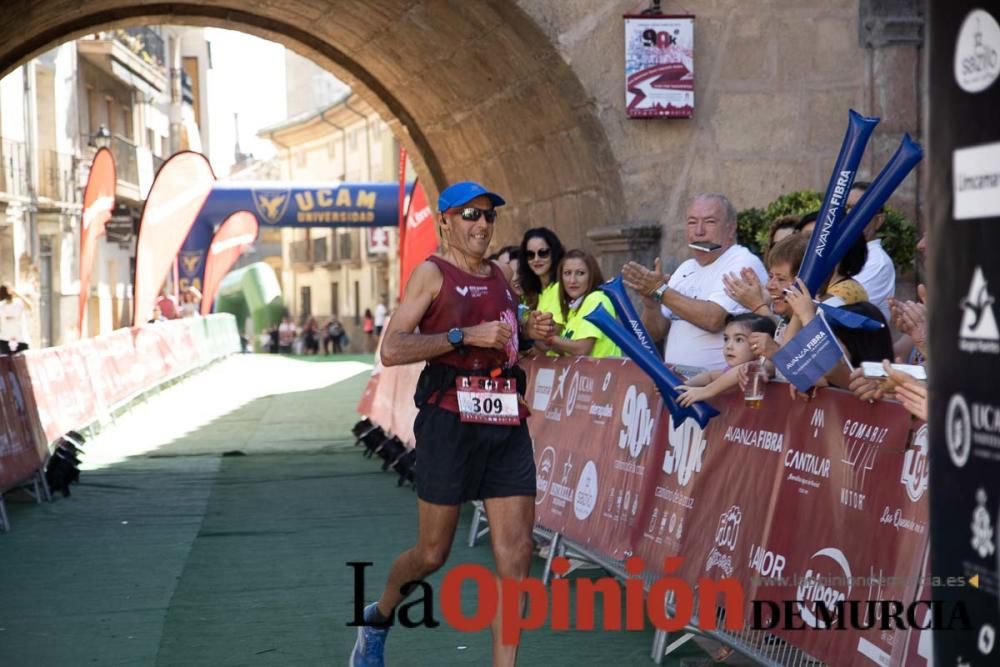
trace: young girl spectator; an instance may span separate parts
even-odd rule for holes
[[[365,348],[367,352],[373,352],[375,349],[375,339],[374,334],[375,328],[373,315],[370,309],[366,309],[363,316],[363,324],[362,329],[365,335]]]
[[[564,324],[559,300],[558,267],[565,253],[564,248],[556,234],[547,228],[540,227],[530,229],[524,234],[518,255],[518,275],[521,288],[524,294],[524,302],[533,310],[551,313],[557,324]]]
[[[759,356],[752,351],[749,340],[753,332],[773,338],[776,328],[775,322],[768,317],[751,313],[727,315],[723,338],[724,342],[723,352],[727,368],[723,370],[709,371],[698,374],[678,388],[680,405],[687,407],[695,402],[712,398],[739,385],[739,367]]]
[[[600,305],[613,314],[614,308],[609,298],[597,288],[604,280],[596,259],[585,251],[573,249],[567,252],[558,267],[560,291],[559,313],[565,325],[561,336],[552,336],[545,342],[552,352],[564,355],[601,357],[622,357],[621,349],[597,327],[583,318]]]

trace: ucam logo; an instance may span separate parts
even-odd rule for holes
[[[572,414],[579,398],[584,405],[589,404],[594,387],[593,379],[576,371],[572,378],[566,399],[566,408],[565,412],[568,417]]]
[[[665,454],[662,467],[662,471],[668,475],[676,473],[678,481],[681,487],[686,486],[691,480],[696,472],[700,472],[703,456],[708,443],[703,436],[703,430],[694,419],[685,419],[679,426],[675,426],[672,415],[669,420],[669,447]]]
[[[637,390],[636,385],[630,385],[627,391],[622,405],[621,418],[623,428],[620,430],[618,444],[619,449],[628,449],[630,456],[636,459],[642,452],[643,448],[650,445],[655,421],[649,408],[646,394]]]
[[[959,347],[962,351],[970,353],[981,352],[996,354],[1000,352],[1000,334],[994,314],[993,306],[995,299],[990,293],[981,267],[977,266],[974,271],[968,293],[961,304],[963,311],[959,336]]]
[[[911,501],[916,502],[922,497],[928,486],[929,477],[928,454],[929,447],[928,442],[928,427],[924,423],[914,436],[912,445],[905,454],[901,478],[901,482],[904,486]]]
[[[824,629],[836,619],[838,603],[843,603],[852,592],[852,576],[849,563],[841,550],[833,547],[818,550],[811,558],[810,565],[798,584],[796,598],[801,617],[806,624],[817,629]],[[816,611],[819,606],[823,607],[822,619],[817,618]]]
[[[555,369],[544,368],[538,370],[536,374],[534,388],[534,394],[532,406],[532,410],[544,411],[547,409],[552,393],[555,377]]]

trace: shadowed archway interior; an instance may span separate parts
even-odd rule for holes
[[[135,0],[20,0],[9,7],[0,34],[0,75],[63,41],[105,28],[157,24],[200,25],[238,30],[277,42],[323,66],[350,85],[378,111],[409,151],[432,193],[449,182],[469,178],[483,181],[507,196],[510,204],[495,238],[500,242],[514,242],[527,227],[543,225],[556,229],[569,247],[586,245],[586,231],[592,227],[616,223],[622,220],[624,208],[621,179],[605,133],[590,107],[584,88],[548,38],[515,3],[497,1],[423,0],[286,0],[278,4],[265,0],[210,0],[170,3]]]

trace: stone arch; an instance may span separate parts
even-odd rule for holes
[[[543,225],[556,229],[569,247],[587,245],[586,230],[622,221],[625,200],[617,164],[583,86],[552,43],[528,15],[514,3],[496,1],[471,3],[460,0],[287,0],[278,4],[256,0],[201,0],[197,2],[144,2],[140,0],[90,0],[84,4],[57,0],[35,0],[9,12],[0,32],[0,75],[59,43],[111,26],[124,27],[152,23],[194,25],[229,28],[273,40],[327,68],[348,83],[378,111],[415,158],[418,170],[433,191],[450,181],[468,178],[480,180],[508,196],[511,203],[497,232],[498,243],[514,242],[527,227]]]

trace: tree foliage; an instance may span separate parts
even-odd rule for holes
[[[804,190],[782,195],[763,208],[750,208],[739,211],[737,215],[738,225],[737,239],[739,243],[761,257],[765,254],[770,226],[774,220],[786,215],[799,215],[818,210],[822,203],[822,194],[816,191]],[[886,219],[879,231],[878,236],[883,239],[883,247],[892,259],[898,271],[912,268],[918,234],[916,227],[900,212],[890,207],[886,207]]]

